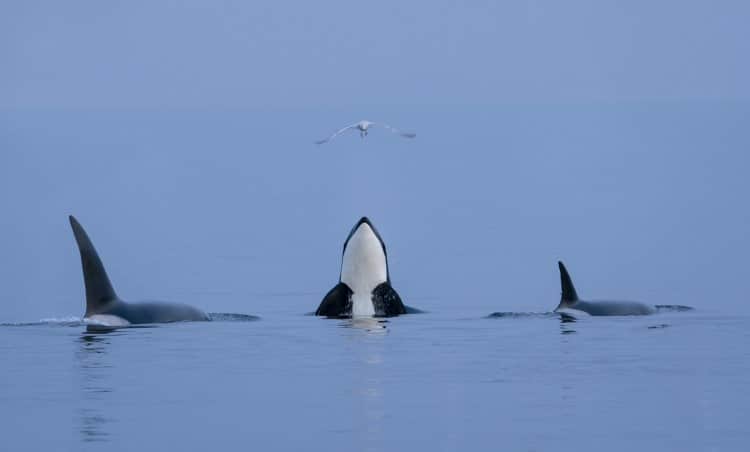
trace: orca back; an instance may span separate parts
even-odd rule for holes
[[[84,229],[74,217],[70,215],[69,219],[80,253],[86,293],[86,312],[84,317],[96,320],[102,320],[107,323],[116,322],[118,326],[129,324],[162,323],[180,321],[191,321],[210,320],[209,316],[196,308],[182,303],[160,302],[127,303],[119,299],[113,288],[102,262],[93,244]]]
[[[117,302],[119,300],[100,258],[94,246],[86,232],[79,222],[71,215],[69,219],[80,253],[86,294],[86,311],[85,316],[101,313],[110,305]]]
[[[557,309],[563,308],[577,302],[579,299],[571,278],[565,266],[562,261],[558,261],[561,283],[561,298],[560,303]]]

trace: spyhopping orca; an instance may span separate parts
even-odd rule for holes
[[[561,300],[555,312],[565,309],[571,309],[585,312],[590,315],[595,316],[614,316],[637,315],[647,315],[657,312],[656,308],[639,302],[629,301],[588,301],[580,300],[570,277],[563,263],[560,261],[558,262],[561,280],[562,291]]]
[[[158,323],[182,321],[204,321],[210,319],[205,313],[191,306],[178,303],[157,302],[127,303],[119,299],[112,286],[107,274],[94,246],[83,228],[74,217],[70,215],[69,219],[80,253],[86,293],[86,311],[83,318],[100,322],[108,326],[126,326],[132,324]]]
[[[377,231],[367,217],[363,217],[357,222],[344,243],[339,283],[328,292],[320,304],[314,315],[332,317],[389,317],[407,313],[407,309],[396,291],[391,287],[385,245]]]

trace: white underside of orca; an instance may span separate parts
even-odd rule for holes
[[[85,322],[90,325],[112,327],[124,327],[132,325],[129,321],[121,317],[115,315],[105,314],[95,314],[84,318]]]
[[[375,311],[372,298],[372,292],[379,285],[388,280],[386,256],[379,239],[370,226],[365,221],[357,229],[349,240],[343,255],[340,280],[352,290],[352,317],[371,317],[375,315]]]
[[[577,317],[592,317],[588,312],[582,310],[569,307],[562,307],[554,310],[555,313],[565,314]]]

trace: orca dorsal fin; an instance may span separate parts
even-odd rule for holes
[[[69,219],[80,253],[86,293],[86,315],[94,314],[99,312],[102,305],[117,299],[117,296],[114,290],[104,267],[93,244],[84,229],[76,219],[71,215]]]
[[[562,261],[558,261],[559,268],[561,281],[561,286],[562,290],[561,295],[561,302],[574,302],[579,300],[576,290],[573,284],[570,276],[567,270]]]

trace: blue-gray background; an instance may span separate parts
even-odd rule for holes
[[[622,297],[727,310],[745,309],[750,291],[747,257],[750,68],[747,2],[595,1],[554,2],[226,2],[5,2],[0,5],[0,270],[3,299],[2,320],[12,321],[80,314],[83,308],[81,270],[66,215],[75,214],[92,235],[120,295],[127,299],[180,299],[210,310],[262,314],[269,294],[310,293],[300,310],[311,310],[337,276],[341,243],[359,215],[371,216],[389,246],[394,281],[410,303],[437,311],[459,302],[468,313],[495,310],[545,311],[555,306],[558,290],[555,259],[566,259],[583,295]],[[311,142],[360,118],[385,121],[419,134],[412,142],[378,131],[362,142],[354,133],[319,148]]]

